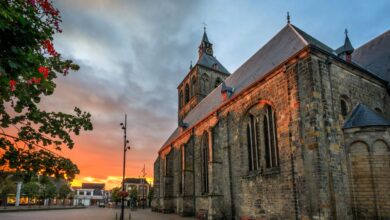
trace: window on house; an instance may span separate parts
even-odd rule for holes
[[[91,195],[91,193],[92,192],[88,191],[87,190],[86,195]]]
[[[84,191],[79,191],[79,195],[84,195]]]
[[[280,166],[279,165],[279,159],[277,141],[277,133],[275,119],[275,114],[271,106],[267,105],[266,107],[265,105],[265,113],[263,119],[263,135],[265,146],[265,154],[266,168],[271,168]]]
[[[189,86],[187,83],[185,86],[185,103],[187,103],[188,102],[190,98],[190,93]]]
[[[222,82],[222,79],[218,77],[215,82],[214,88],[218,87]]]
[[[259,143],[258,137],[259,131],[258,120],[256,116],[250,115],[249,118],[247,125],[247,143],[248,151],[249,171],[259,170],[258,169],[260,168],[259,161],[259,147],[258,149]]]
[[[208,171],[209,153],[209,145],[208,134],[206,131],[203,135],[202,139],[201,148],[201,174],[202,190],[202,194],[206,194],[209,192],[208,177]]]

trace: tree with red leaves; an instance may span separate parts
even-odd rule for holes
[[[39,108],[38,104],[43,96],[52,95],[56,85],[53,80],[60,75],[67,75],[69,70],[76,70],[80,68],[70,60],[64,60],[56,50],[53,44],[53,35],[62,32],[60,28],[61,18],[58,10],[53,6],[53,2],[49,0],[1,0],[0,5],[0,167],[13,171],[31,175],[41,174],[72,179],[79,173],[78,167],[68,159],[58,156],[54,151],[59,150],[63,147],[73,148],[74,143],[71,137],[72,133],[78,135],[81,130],[92,130],[91,115],[75,107],[75,114],[67,114],[60,112],[48,112]],[[16,133],[10,133],[9,129],[15,129]]]

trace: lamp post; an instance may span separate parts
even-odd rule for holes
[[[124,132],[124,136],[123,155],[123,169],[122,184],[122,188],[121,205],[121,209],[120,220],[124,220],[124,201],[125,183],[124,184],[125,177],[126,159],[126,151],[129,150],[130,150],[130,146],[126,145],[129,143],[129,140],[127,140],[127,116],[125,113],[125,120],[124,124],[122,123],[119,124]]]

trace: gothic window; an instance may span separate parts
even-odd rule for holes
[[[195,96],[196,94],[196,79],[194,76],[191,81],[191,90],[192,94],[191,97]]]
[[[184,146],[185,145],[181,146],[180,151],[180,169],[181,167],[180,174],[180,180],[178,186],[179,184],[179,195],[181,195],[182,194],[184,190],[183,191],[184,187],[184,178],[185,162],[185,150]]]
[[[348,99],[348,97],[344,95],[342,97],[341,95],[340,102],[340,106],[341,114],[343,117],[345,119],[349,112]]]
[[[265,113],[263,117],[263,135],[265,146],[265,156],[266,168],[271,168],[280,166],[279,165],[279,159],[277,141],[277,133],[275,119],[275,114],[271,106],[267,105],[265,107]]]
[[[183,91],[180,91],[179,96],[179,108],[181,109],[183,106]]]
[[[201,78],[201,82],[200,86],[201,88],[201,94],[206,95],[208,94],[209,90],[209,78],[207,74],[205,73],[204,73]]]
[[[218,70],[218,64],[216,63],[212,65],[212,68],[216,70]]]
[[[221,78],[218,77],[215,82],[214,88],[218,87],[222,82]]]
[[[208,171],[209,153],[209,143],[208,134],[209,133],[205,132],[202,137],[201,146],[201,178],[202,194],[207,194],[209,190],[208,181]]]
[[[187,103],[189,101],[190,97],[189,85],[187,83],[185,86],[185,103]]]
[[[247,143],[248,151],[249,171],[259,170],[258,169],[260,168],[259,163],[259,143],[260,143],[258,139],[259,130],[259,126],[257,117],[250,115],[249,118],[247,125]]]

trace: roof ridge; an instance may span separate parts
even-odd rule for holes
[[[374,41],[380,38],[384,35],[386,34],[390,34],[390,29],[387,30],[373,38],[361,45],[355,49],[355,52],[363,47],[368,45]]]

